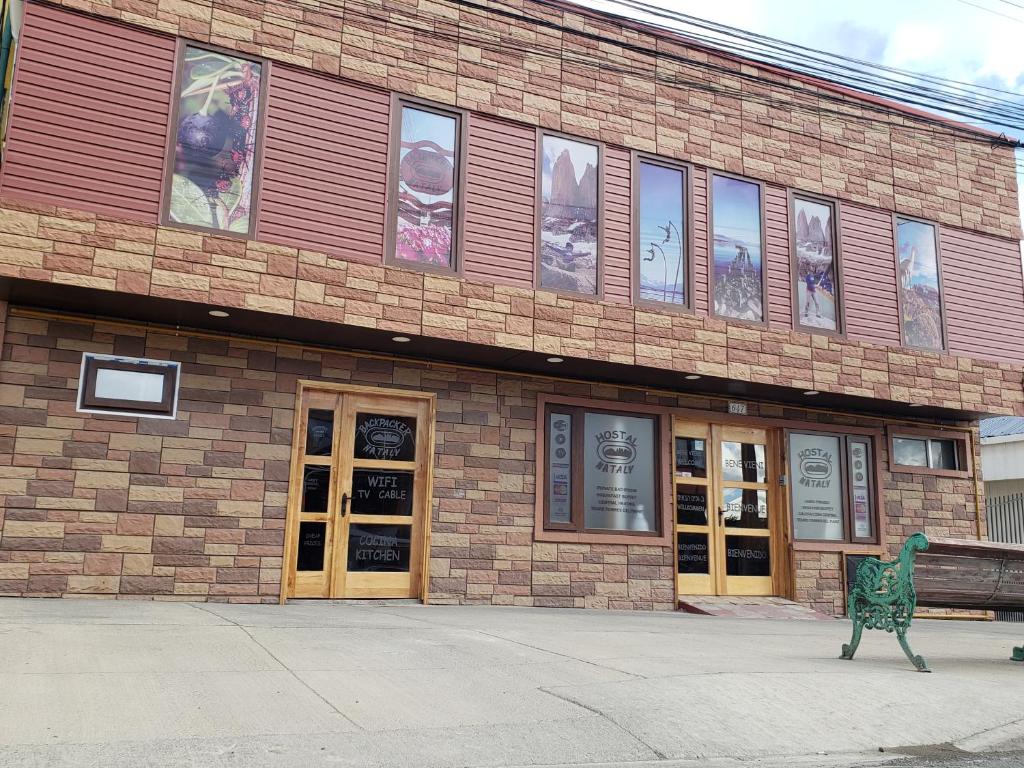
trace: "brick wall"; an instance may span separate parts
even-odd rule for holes
[[[275,601],[279,591],[294,394],[298,377],[430,391],[438,394],[430,590],[433,601],[556,606],[665,609],[672,608],[674,569],[672,547],[534,543],[536,395],[545,393],[721,411],[722,401],[590,384],[351,355],[343,352],[142,328],[106,322],[31,316],[14,311],[7,320],[0,374],[0,594],[95,595],[173,599]],[[74,404],[82,351],[171,359],[183,362],[178,418],[172,421],[78,414]],[[912,531],[973,536],[973,481],[883,473],[890,550]],[[831,611],[841,608],[837,555],[804,553],[797,555],[796,594],[800,600]],[[878,427],[880,422],[865,418],[759,405],[760,416]],[[885,445],[875,447],[885,461]]]
[[[820,85],[807,85],[798,76],[745,63],[653,34],[647,29],[606,19],[572,6],[528,0],[481,0],[479,7],[427,0],[318,0],[309,3],[194,0],[57,0],[59,5],[173,35],[178,35],[403,93],[729,171],[808,191],[1012,238],[1020,235],[1013,150],[980,137],[923,124],[906,113],[886,113],[873,103],[848,97]]]
[[[905,349],[777,329],[734,324],[718,319],[559,295],[553,293],[346,261],[315,251],[139,224],[107,216],[0,198],[0,276],[251,310],[384,330],[627,365],[635,364],[719,377],[895,401],[922,403],[958,410],[1024,414],[1024,392],[1020,365]]]

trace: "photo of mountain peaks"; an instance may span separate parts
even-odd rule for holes
[[[542,162],[540,288],[552,290],[561,290],[592,295],[597,294],[599,153],[597,146],[553,136],[544,136]]]

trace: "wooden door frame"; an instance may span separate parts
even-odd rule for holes
[[[294,483],[301,482],[301,476],[296,479],[302,465],[302,446],[297,438],[301,431],[302,395],[308,391],[319,391],[345,395],[362,394],[416,401],[426,402],[428,407],[427,441],[428,455],[424,465],[425,479],[420,582],[419,599],[426,605],[429,598],[429,576],[433,499],[433,480],[436,416],[436,393],[428,392],[300,379],[296,383],[296,389],[293,412],[292,444],[290,453],[289,484],[286,507],[284,546],[279,593],[279,604],[285,604],[288,599],[288,583],[297,560],[296,545],[299,515],[297,499],[301,498],[301,494],[293,494]]]
[[[770,519],[769,526],[772,588],[773,596],[791,598],[794,590],[789,507],[787,489],[779,485],[780,472],[784,464],[784,428],[778,420],[748,418],[715,414],[688,409],[671,409],[672,452],[675,448],[676,422],[703,424],[707,427],[707,458],[709,478],[707,483],[708,521],[709,576],[716,593],[721,594],[722,588],[715,568],[720,568],[724,582],[725,559],[718,565],[714,562],[720,554],[717,539],[721,537],[724,547],[724,532],[720,537],[716,532],[717,525],[710,518],[716,514],[722,482],[720,476],[720,431],[714,427],[745,427],[765,430],[765,441]],[[678,540],[676,536],[677,516],[675,505],[677,479],[674,459],[670,462],[671,484],[674,575],[673,580],[677,606],[681,599],[697,596],[679,592]]]

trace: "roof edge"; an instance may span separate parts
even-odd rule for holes
[[[529,0],[535,4],[548,6],[610,22],[663,39],[674,42],[742,64],[753,66],[798,80],[822,89],[921,119],[940,122],[951,128],[1003,143],[1008,147],[1024,147],[1024,143],[1018,138],[946,117],[940,114],[908,105],[892,98],[876,96],[843,84],[737,54],[704,42],[695,40],[682,33],[666,29],[653,24],[617,14],[580,5],[572,0]],[[654,51],[655,56],[661,52]]]

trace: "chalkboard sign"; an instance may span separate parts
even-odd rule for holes
[[[334,412],[329,410],[310,409],[307,422],[306,454],[312,456],[331,456],[332,448],[334,417]]]
[[[846,554],[844,560],[844,570],[846,585],[846,595],[847,615],[849,613],[851,606],[850,594],[856,582],[857,571],[861,563],[870,556],[864,555]]]
[[[677,535],[677,546],[678,572],[684,574],[709,574],[708,538],[707,534],[680,532]]]
[[[676,488],[676,499],[677,523],[683,525],[707,525],[708,521],[707,512],[707,487],[685,484],[678,484]]]
[[[326,466],[312,465],[306,465],[303,469],[303,496],[302,511],[309,513],[324,513],[328,511],[328,498],[330,482],[330,468]]]
[[[298,548],[296,570],[301,571],[322,571],[324,562],[326,535],[326,522],[301,522],[299,528]]]
[[[411,525],[357,524],[352,522],[349,529],[348,568],[349,572],[408,572],[410,568],[410,547]]]
[[[380,460],[411,461],[415,460],[416,427],[416,418],[364,413],[357,413],[355,433],[354,457],[359,458]]]
[[[766,536],[726,536],[726,573],[730,576],[770,576],[770,539]]]
[[[414,475],[413,471],[395,470],[370,470],[354,469],[352,483],[351,513],[356,514],[387,515],[412,515]]]

